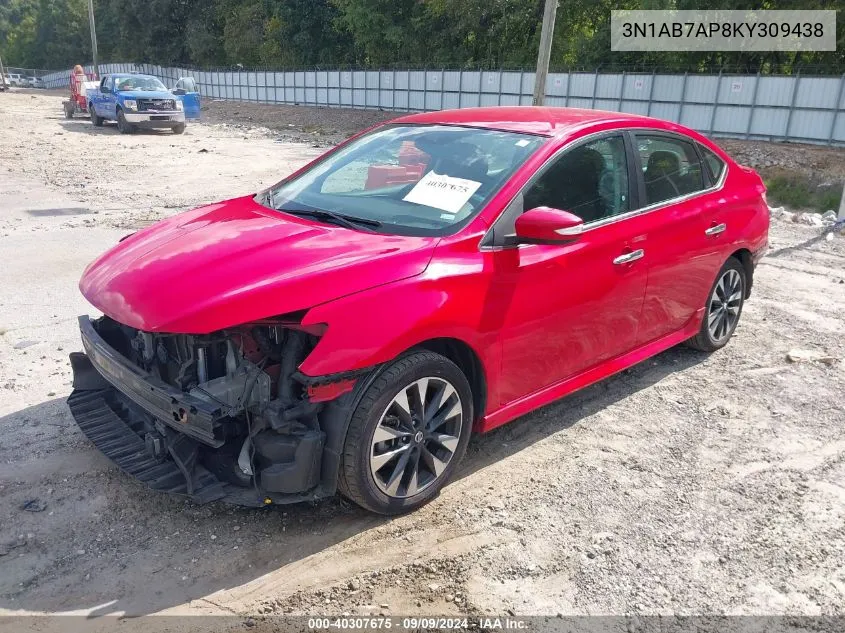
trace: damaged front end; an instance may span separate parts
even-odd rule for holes
[[[186,495],[199,502],[218,500],[253,506],[320,498],[334,494],[343,432],[356,375],[315,382],[296,370],[317,343],[320,331],[304,331],[295,319],[270,321],[203,335],[150,333],[125,326],[108,317],[93,320],[84,315],[79,321],[85,353],[73,353],[74,390],[68,401],[72,414],[83,432],[101,451],[125,471],[157,490]]]

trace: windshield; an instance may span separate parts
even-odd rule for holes
[[[352,142],[295,179],[284,182],[258,196],[260,202],[277,210],[301,214],[328,212],[353,220],[362,220],[379,232],[409,235],[443,235],[452,233],[472,219],[515,171],[545,139],[541,137],[511,132],[448,126],[395,126],[383,127]]]
[[[124,77],[116,79],[117,91],[165,91],[168,89],[157,78],[148,76],[132,76],[130,77]]]

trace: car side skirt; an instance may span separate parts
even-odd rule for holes
[[[684,328],[582,372],[511,402],[482,418],[476,425],[476,430],[483,433],[492,430],[534,410],[622,371],[693,337],[699,330],[706,309],[701,308]]]

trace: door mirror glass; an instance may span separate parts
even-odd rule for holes
[[[583,219],[567,211],[548,207],[542,206],[530,209],[519,216],[515,223],[515,230],[517,238],[520,243],[532,243],[549,244],[571,242],[583,231]]]

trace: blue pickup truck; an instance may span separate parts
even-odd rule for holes
[[[193,79],[189,78],[180,79],[173,91],[168,90],[162,82],[154,76],[138,74],[118,73],[104,75],[98,87],[87,91],[88,107],[92,123],[96,126],[102,126],[105,120],[113,120],[117,122],[118,130],[125,135],[131,133],[137,128],[170,128],[177,134],[183,133],[186,126],[186,119],[199,118],[200,112],[199,96]]]

